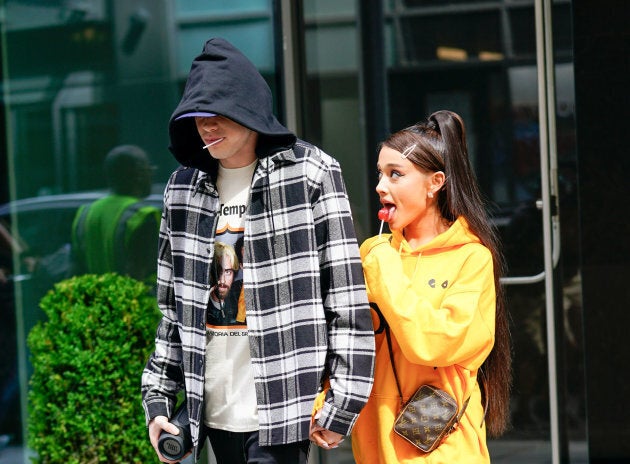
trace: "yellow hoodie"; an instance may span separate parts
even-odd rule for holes
[[[384,332],[376,335],[376,359],[374,384],[369,401],[361,413],[352,434],[353,453],[358,464],[414,463],[433,464],[490,463],[487,446],[480,391],[477,381],[477,371],[494,345],[495,293],[491,253],[468,228],[465,219],[459,218],[449,229],[418,249],[412,250],[399,232],[369,238],[361,245],[361,254],[370,303],[376,303],[390,326],[395,363],[405,402],[421,384],[432,384],[451,394],[461,406],[469,396],[470,401],[459,425],[433,452],[425,454],[395,434],[392,429],[400,404]],[[373,310],[375,331],[379,326],[379,318]]]

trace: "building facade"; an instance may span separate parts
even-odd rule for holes
[[[377,232],[376,158],[379,141],[439,109],[452,109],[465,119],[474,167],[503,240],[510,273],[504,280],[512,323],[514,365],[511,428],[504,437],[490,442],[493,462],[627,462],[630,458],[630,428],[625,423],[625,376],[623,366],[630,353],[625,341],[630,251],[624,239],[629,228],[624,209],[630,188],[624,175],[628,157],[621,150],[622,125],[628,106],[628,1],[603,0],[595,9],[587,0],[243,0],[4,0],[0,11],[2,31],[2,145],[0,165],[0,298],[3,321],[0,337],[0,444],[26,462],[27,393],[30,370],[25,337],[42,315],[36,304],[48,287],[64,277],[64,258],[74,211],[107,189],[101,165],[108,150],[119,144],[135,144],[147,151],[154,166],[153,198],[157,202],[175,162],[168,150],[167,122],[180,97],[190,63],[208,37],[221,36],[231,41],[254,62],[273,90],[278,118],[302,138],[318,145],[341,161],[360,241]],[[343,462],[348,448],[317,456],[319,462]]]

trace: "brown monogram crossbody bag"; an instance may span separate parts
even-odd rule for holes
[[[401,409],[394,423],[394,432],[425,453],[433,451],[458,424],[468,404],[468,398],[464,403],[459,413],[456,400],[443,390],[431,385],[421,385],[406,403],[404,402],[395,366],[389,327],[383,316],[379,314],[386,336],[391,363],[400,399]]]

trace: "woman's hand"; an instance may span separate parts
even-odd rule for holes
[[[403,270],[402,261],[399,254],[389,243],[381,240],[374,244],[370,249],[370,253],[363,256],[362,261],[366,284],[372,299],[369,301],[374,301],[379,304],[384,301],[391,302],[396,294],[391,294],[390,287],[392,285],[398,286],[407,280]]]
[[[333,449],[338,447],[340,443],[344,441],[344,436],[340,434],[324,428],[318,425],[316,421],[321,415],[321,410],[311,417],[310,436],[310,440],[322,448],[327,449]]]

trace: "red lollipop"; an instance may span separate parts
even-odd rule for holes
[[[382,207],[378,212],[378,219],[384,221],[388,221],[389,215],[389,209],[385,207]]]

